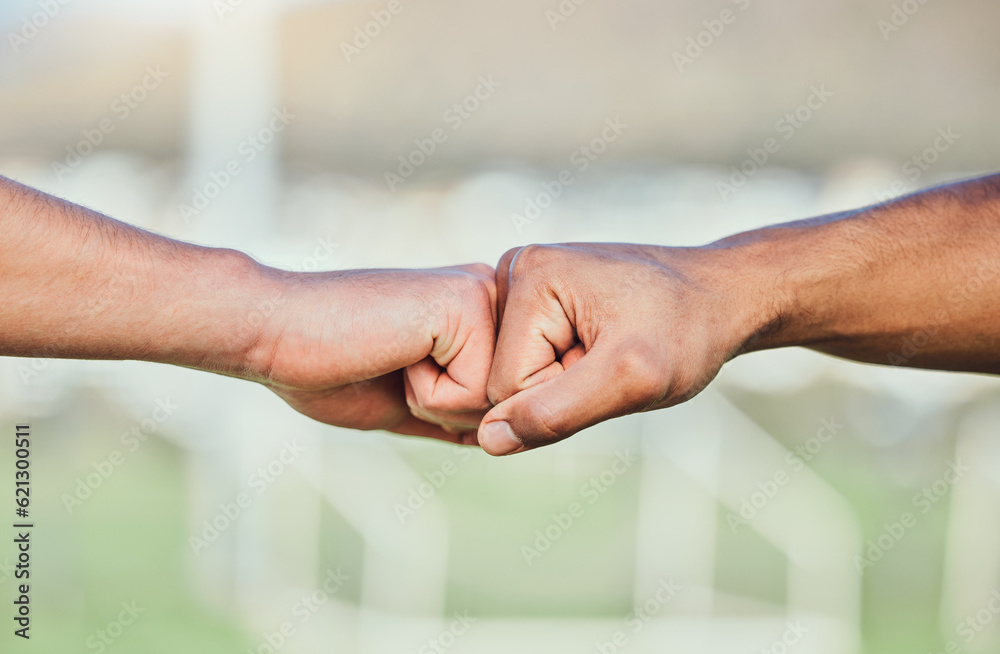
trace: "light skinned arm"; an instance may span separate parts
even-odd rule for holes
[[[685,248],[616,244],[531,245],[505,253],[497,269],[500,328],[488,392],[495,405],[479,428],[480,445],[494,455],[510,454],[555,442],[607,418],[675,405],[697,394],[715,377],[723,363],[744,352],[797,345],[861,362],[995,374],[1000,373],[1000,174],[919,192],[878,206],[746,232],[702,247]]]
[[[423,271],[353,271],[322,273],[292,273],[269,268],[236,251],[201,247],[158,236],[0,177],[0,338],[0,356],[141,360],[185,366],[263,383],[302,413],[326,423],[361,429],[382,429],[475,444],[474,432],[489,405],[484,388],[495,336],[495,291],[492,268],[482,265]]]

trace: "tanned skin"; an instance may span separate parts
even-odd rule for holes
[[[506,252],[497,269],[500,328],[488,390],[494,406],[480,427],[479,442],[490,454],[509,454],[552,443],[610,417],[675,405],[696,395],[715,377],[723,363],[744,352],[797,345],[861,362],[980,373],[1000,374],[1000,174],[928,190],[878,206],[745,232],[702,247],[684,248],[615,244],[531,245]],[[904,343],[922,343],[913,353]]]
[[[933,189],[873,207],[745,232],[698,248],[621,244],[529,245],[506,253],[495,271],[481,264],[423,271],[397,269],[296,274],[263,266],[237,251],[194,246],[155,235],[0,177],[0,356],[136,359],[190,367],[263,383],[301,412],[325,423],[361,429],[381,429],[481,446],[492,455],[506,455],[553,443],[608,418],[682,403],[704,389],[725,362],[745,352],[798,345],[861,362],[993,374],[1000,374],[1000,174]]]
[[[475,430],[489,405],[485,389],[495,338],[495,291],[493,269],[483,264],[424,271],[376,270],[318,273],[292,273],[269,268],[236,251],[195,246],[155,235],[0,177],[0,355],[84,359],[133,359],[185,366],[263,383],[302,413],[325,423],[360,429],[379,429],[475,444]]]

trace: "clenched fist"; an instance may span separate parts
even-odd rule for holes
[[[497,268],[499,335],[488,387],[489,398],[495,405],[479,428],[479,443],[489,454],[504,455],[553,443],[608,418],[673,405],[693,397],[711,381],[723,363],[736,354],[755,328],[756,316],[765,312],[743,310],[749,303],[736,299],[725,275],[740,276],[728,266],[709,265],[705,251],[619,244],[573,244],[547,246],[533,245],[506,252]]]
[[[490,404],[485,389],[494,347],[496,294],[493,269],[482,264],[432,270],[359,271],[304,274],[265,271],[279,307],[261,331],[263,364],[255,367],[268,371],[263,382],[297,410],[324,423],[360,429],[384,429],[404,434],[430,436],[459,443],[475,443],[475,432]]]
[[[698,394],[733,355],[756,349],[797,345],[864,362],[997,374],[1000,369],[1000,174],[929,190],[872,207],[751,231],[697,249],[615,244],[532,245],[507,252],[495,272],[483,265],[416,271],[283,272],[262,266],[240,252],[195,246],[146,232],[0,177],[0,356],[146,360],[190,367],[264,383],[302,413],[329,424],[428,436],[480,446],[497,456],[553,443],[599,421],[633,412],[670,406]]]

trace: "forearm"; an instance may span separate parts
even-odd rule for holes
[[[742,351],[798,345],[864,362],[977,372],[1000,373],[1000,174],[932,190],[867,209],[758,230],[720,241],[707,249],[754,273],[741,275],[747,284],[735,290],[734,301],[747,300],[760,309],[756,312],[746,309],[748,332]]]
[[[429,271],[358,271],[295,273],[268,268],[235,251],[199,247],[155,235],[0,178],[0,333],[0,355],[54,358],[131,359],[179,365],[257,381],[267,385],[302,413],[326,423],[364,429],[385,429],[464,443],[487,406],[485,378],[493,352],[495,328],[495,294],[492,268],[476,265]]]
[[[256,351],[259,321],[254,321],[266,300],[258,265],[241,253],[195,246],[160,237],[0,177],[0,275],[4,300],[0,305],[0,355],[98,359],[135,359],[175,364],[239,376],[253,375],[250,363],[260,358]]]
[[[1000,374],[1000,175],[931,191],[881,206],[743,233],[703,247],[677,248],[623,244],[568,244],[517,248],[506,253],[497,266],[498,308],[502,316],[488,392],[494,404],[479,431],[480,444],[491,454],[504,455],[549,444],[606,419],[639,411],[670,407],[690,399],[707,386],[725,362],[743,352],[788,346],[804,346],[859,361]]]

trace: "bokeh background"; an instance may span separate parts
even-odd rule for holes
[[[1000,500],[1000,388],[994,378],[854,365],[802,350],[754,354],[729,363],[707,392],[681,408],[607,422],[555,446],[504,460],[427,441],[337,429],[310,422],[255,384],[149,364],[0,359],[0,426],[9,437],[16,422],[30,421],[35,435],[33,632],[30,643],[0,633],[3,652],[277,652],[298,653],[550,652],[858,653],[995,652],[1000,645]],[[6,0],[0,8],[0,173],[170,237],[245,250],[265,263],[300,270],[493,262],[508,248],[529,242],[602,241],[696,244],[755,226],[868,204],[920,188],[998,168],[1000,94],[999,4],[985,0],[884,0],[542,1]],[[0,545],[0,597],[13,599],[13,544]],[[13,447],[0,452],[2,487],[13,483]],[[772,137],[779,147],[763,161],[760,148]],[[123,603],[142,613],[124,625]],[[553,183],[568,170],[572,186]]]

